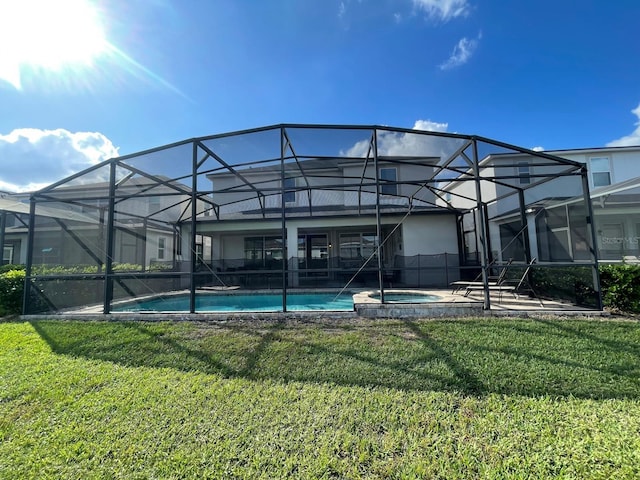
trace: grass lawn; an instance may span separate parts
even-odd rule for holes
[[[640,478],[640,323],[629,321],[470,319],[433,321],[384,321],[228,324],[152,322],[122,323],[64,321],[0,322],[0,479],[34,478],[414,478]]]

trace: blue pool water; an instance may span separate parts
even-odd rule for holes
[[[273,312],[282,311],[282,296],[278,294],[197,294],[196,299],[196,312]],[[307,294],[295,293],[287,293],[287,311],[353,311],[354,307],[352,294],[344,293],[335,300],[336,294],[330,293],[311,293]],[[118,312],[189,312],[189,295],[176,295],[134,302],[114,307],[111,311]]]
[[[384,297],[385,299],[385,303],[428,303],[441,301],[442,297],[436,295],[424,294],[398,293],[385,293]],[[380,294],[375,294],[370,297],[380,300]]]

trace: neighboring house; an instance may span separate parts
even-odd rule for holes
[[[519,153],[489,155],[481,161],[488,170],[493,169],[494,175],[503,177],[501,184],[485,184],[483,194],[490,197],[501,198],[501,202],[491,207],[489,229],[493,255],[502,261],[510,258],[525,259],[527,242],[531,256],[541,261],[561,261],[588,260],[590,256],[585,230],[586,219],[589,215],[583,202],[583,185],[573,177],[558,181],[547,188],[543,185],[526,191],[525,205],[526,221],[521,218],[518,196],[508,196],[506,192],[519,187],[527,188],[537,177],[552,175],[563,175],[562,168],[545,163],[541,164],[530,155]],[[640,146],[547,151],[546,153],[583,164],[588,170],[588,186],[592,203],[598,257],[601,262],[637,262],[640,252]],[[450,192],[458,193],[466,186],[457,186],[451,187]]]
[[[14,194],[4,192],[0,192],[0,242],[3,246],[2,264],[24,264],[26,261],[26,233],[28,229],[29,208],[28,199],[28,195]]]
[[[592,200],[598,250],[600,260],[605,262],[626,260],[627,261],[637,261],[640,254],[640,146],[553,151],[549,153],[583,163],[587,166],[589,174],[590,193]]]
[[[51,202],[39,204],[35,213],[35,230],[32,262],[34,267],[49,265],[69,265],[101,269],[105,262],[106,249],[105,245],[108,210],[108,184],[103,182],[58,187],[51,198]],[[181,232],[176,224],[169,220],[180,216],[190,199],[188,192],[177,198],[167,194],[173,192],[169,186],[157,186],[157,182],[142,177],[120,188],[121,203],[116,205],[115,210],[118,222],[115,234],[113,258],[116,267],[129,270],[172,269],[179,258],[175,253],[181,243],[178,239]],[[4,241],[3,263],[26,264],[29,223],[29,205],[30,193],[5,194],[0,200],[0,212],[4,226],[3,233]],[[209,252],[208,244],[201,247],[203,252]]]

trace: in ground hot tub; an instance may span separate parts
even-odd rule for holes
[[[429,303],[442,301],[443,297],[433,294],[414,292],[392,292],[386,293],[385,291],[384,298],[385,303]],[[369,297],[379,301],[381,300],[381,296],[379,292],[368,295]]]

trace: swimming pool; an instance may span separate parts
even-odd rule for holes
[[[384,298],[386,303],[429,303],[441,301],[443,299],[440,296],[431,294],[409,293],[385,293]],[[380,300],[380,294],[373,294],[369,296],[375,299]]]
[[[282,311],[282,294],[197,294],[196,299],[196,312],[275,312]],[[352,293],[344,293],[337,298],[335,293],[287,293],[287,311],[353,311],[354,307]],[[114,305],[111,311],[118,312],[189,312],[189,294],[174,295],[130,302],[122,305]]]

